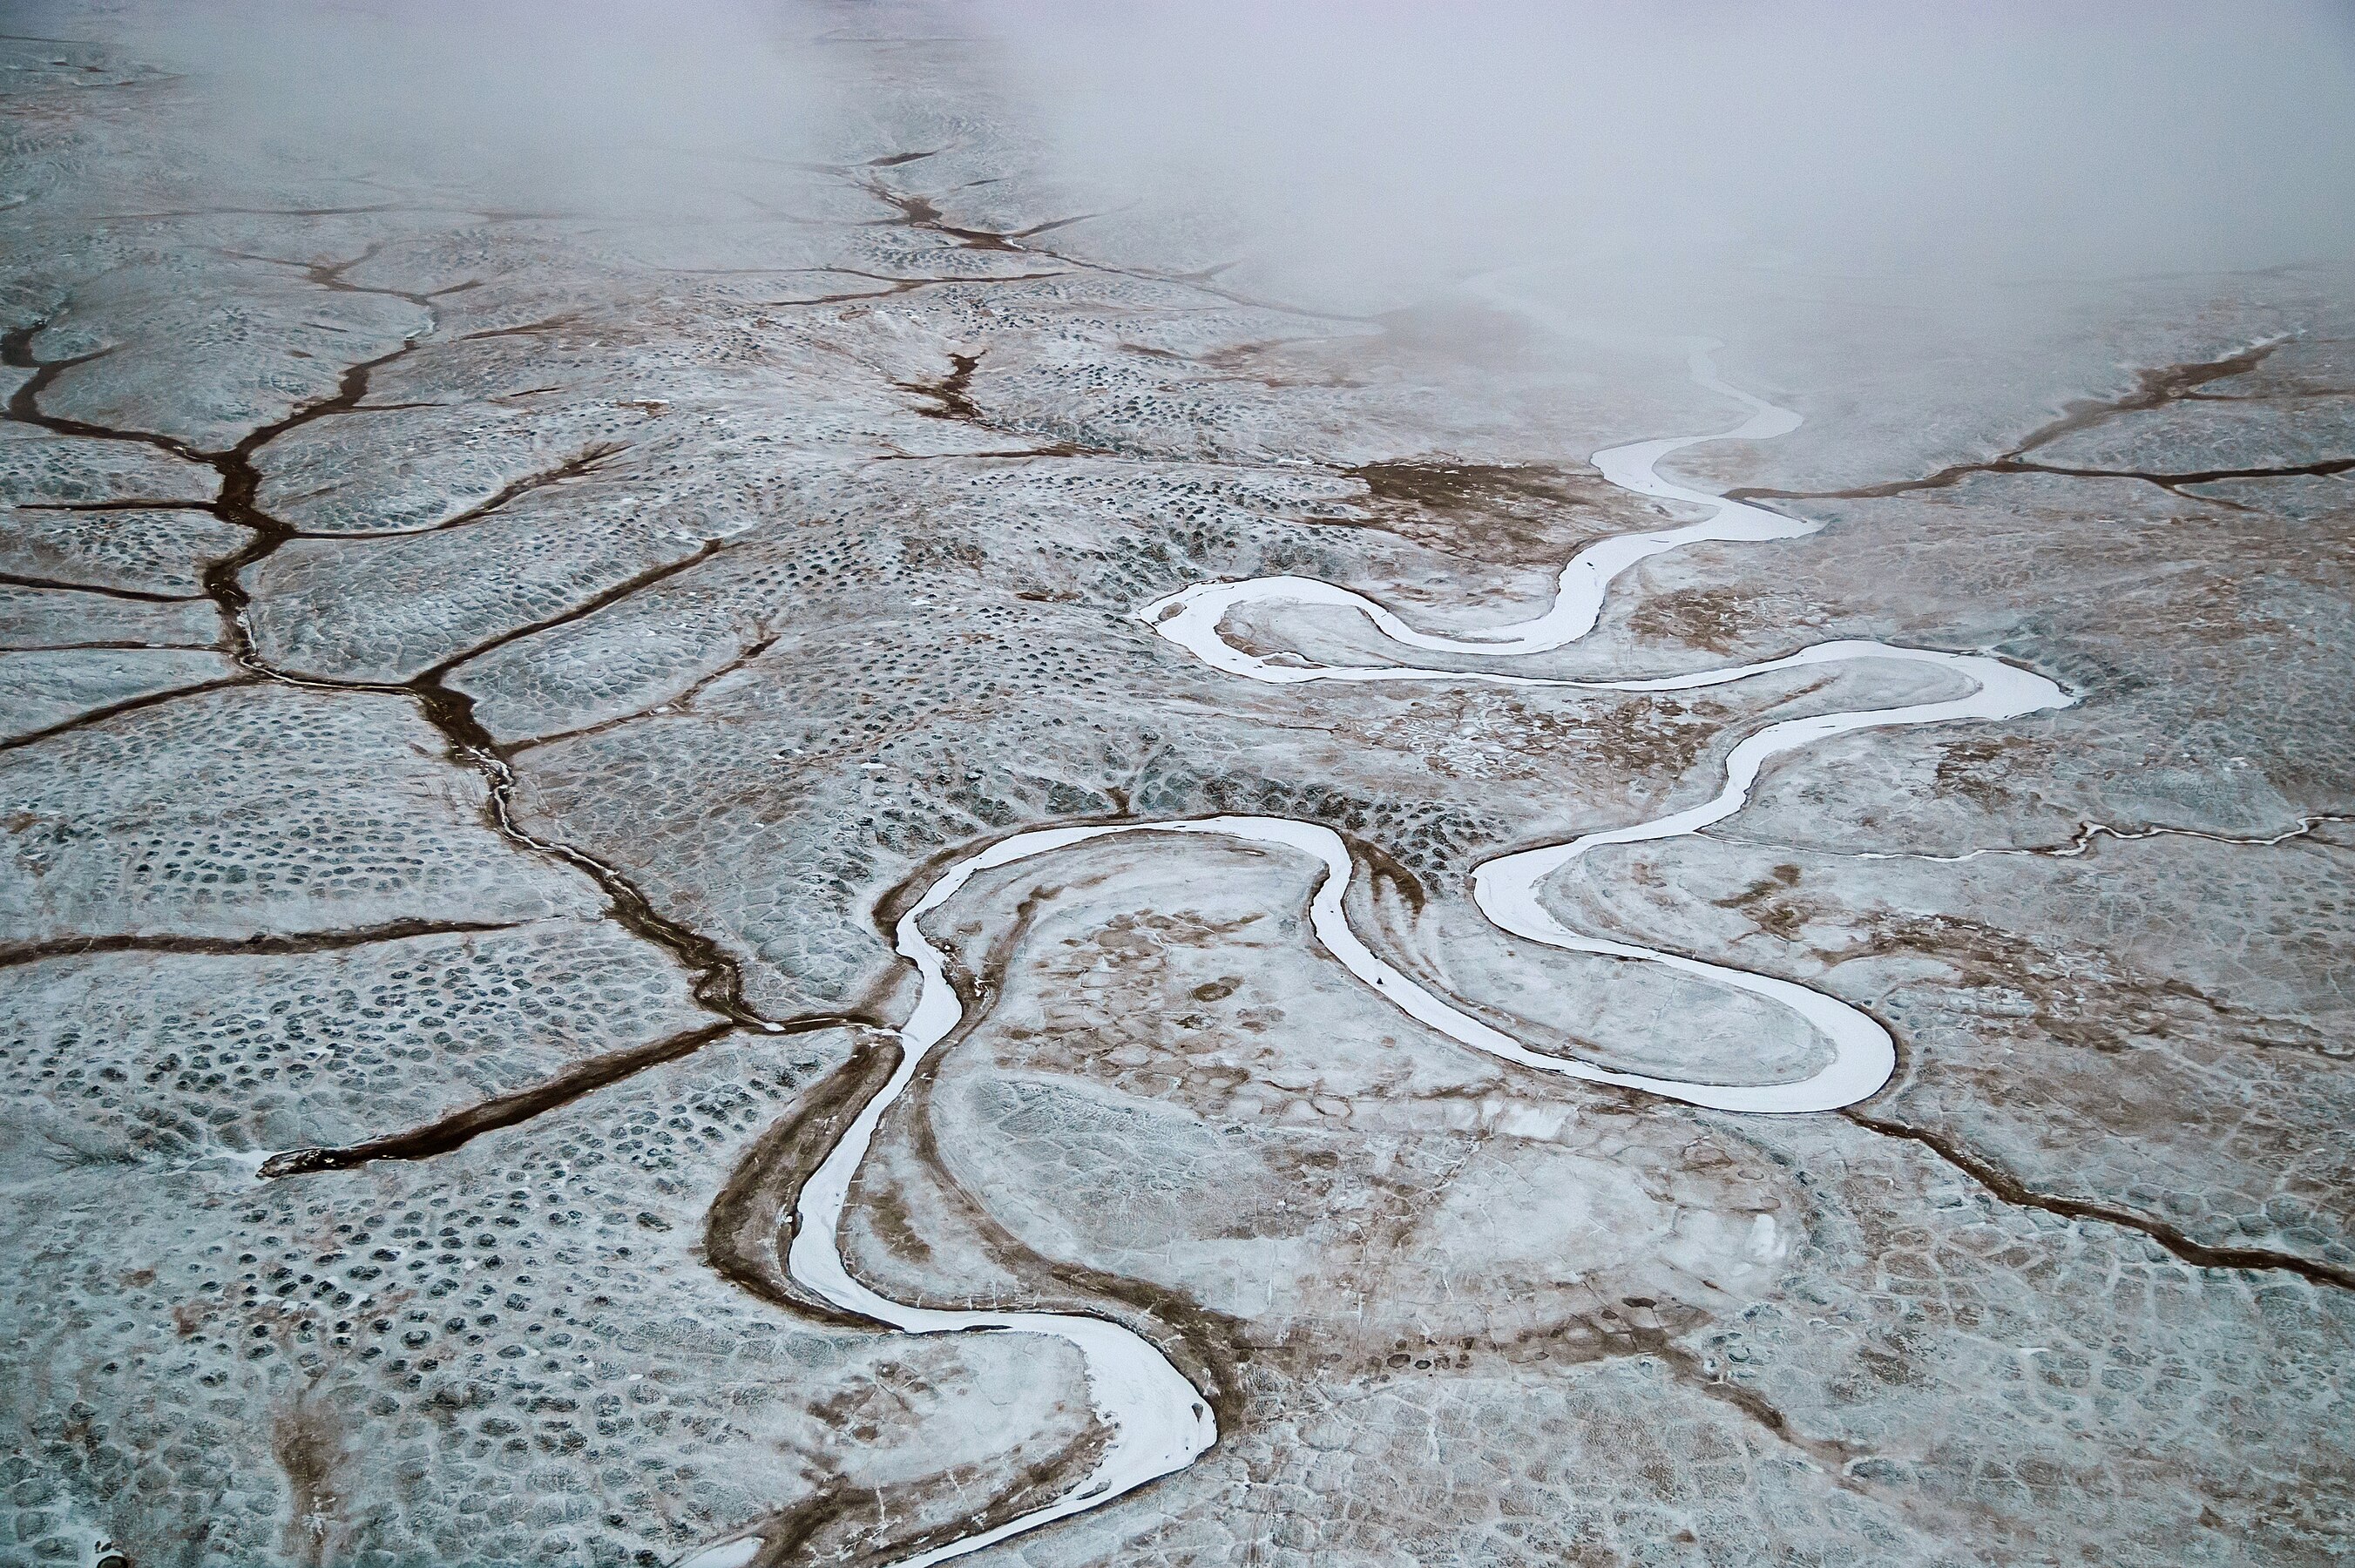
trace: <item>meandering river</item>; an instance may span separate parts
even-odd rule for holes
[[[1642,442],[1598,452],[1591,461],[1608,482],[1635,495],[1705,508],[1700,521],[1599,540],[1563,567],[1552,602],[1540,615],[1451,636],[1420,631],[1367,596],[1319,580],[1287,575],[1194,585],[1140,607],[1136,618],[1209,667],[1244,679],[1277,684],[1412,681],[1627,692],[1689,691],[1792,668],[1875,660],[1938,667],[1972,687],[1962,698],[1776,721],[1742,739],[1726,757],[1724,785],[1710,800],[1657,818],[1491,859],[1474,869],[1475,905],[1500,932],[1558,949],[1660,965],[1788,1006],[1829,1044],[1829,1060],[1807,1078],[1773,1084],[1734,1085],[1646,1076],[1531,1050],[1384,963],[1350,928],[1343,909],[1353,864],[1342,837],[1319,824],[1276,816],[1236,816],[1046,828],[1001,839],[953,866],[897,923],[896,948],[922,976],[920,1000],[899,1033],[904,1053],[896,1072],[805,1184],[792,1219],[786,1266],[796,1283],[831,1304],[911,1334],[1015,1330],[1065,1340],[1083,1358],[1094,1413],[1112,1436],[1088,1479],[1050,1505],[902,1560],[898,1568],[926,1568],[1099,1506],[1194,1462],[1219,1436],[1209,1402],[1147,1339],[1110,1319],[1081,1314],[951,1310],[902,1305],[852,1278],[838,1244],[849,1189],[879,1125],[933,1051],[961,1022],[962,1004],[922,923],[982,872],[1120,834],[1207,835],[1292,849],[1323,866],[1309,910],[1316,936],[1350,973],[1411,1017],[1460,1044],[1529,1069],[1733,1112],[1780,1114],[1834,1110],[1875,1093],[1894,1068],[1891,1037],[1868,1015],[1826,994],[1784,979],[1574,932],[1545,907],[1539,894],[1546,880],[1599,847],[1690,835],[1739,811],[1769,759],[1854,730],[2007,719],[2065,707],[2074,699],[2051,680],[1994,657],[1849,640],[1823,642],[1780,658],[1700,673],[1609,680],[1565,680],[1497,669],[1426,667],[1414,655],[1508,661],[1561,648],[1593,629],[1612,581],[1642,560],[1699,541],[1765,541],[1809,534],[1817,526],[1678,485],[1659,475],[1657,464],[1677,450],[1708,440],[1765,440],[1796,429],[1800,417],[1721,380],[1706,346],[1693,347],[1689,366],[1694,381],[1748,408],[1748,418],[1729,432]],[[1400,655],[1397,664],[1324,666],[1294,655],[1258,656],[1227,640],[1222,626],[1236,610],[1265,605],[1335,606],[1361,613]],[[756,1534],[707,1546],[680,1568],[746,1568],[762,1549]]]

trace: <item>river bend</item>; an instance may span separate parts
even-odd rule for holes
[[[2065,708],[2075,699],[2051,679],[1986,653],[1954,653],[1850,639],[1826,641],[1777,658],[1694,674],[1583,680],[1415,665],[1414,654],[1503,660],[1557,650],[1593,631],[1613,581],[1640,561],[1691,543],[1796,539],[1819,527],[1677,484],[1657,472],[1664,457],[1703,441],[1770,439],[1797,428],[1800,416],[1722,381],[1705,345],[1689,353],[1691,379],[1749,410],[1742,422],[1723,432],[1646,441],[1601,451],[1591,461],[1609,483],[1637,496],[1705,508],[1700,520],[1604,539],[1582,551],[1561,570],[1551,603],[1538,615],[1448,636],[1419,630],[1362,593],[1292,574],[1193,585],[1139,607],[1135,618],[1209,667],[1243,679],[1283,685],[1410,681],[1625,692],[1687,692],[1789,669],[1876,660],[1939,667],[1971,685],[1966,697],[1774,721],[1740,741],[1726,757],[1723,786],[1708,801],[1659,817],[1487,859],[1472,874],[1475,906],[1500,932],[1560,950],[1662,965],[1782,1004],[1804,1018],[1831,1048],[1828,1061],[1804,1080],[1742,1086],[1647,1076],[1530,1049],[1386,964],[1351,929],[1343,908],[1354,865],[1340,835],[1319,824],[1277,816],[1237,816],[1052,827],[1004,837],[952,866],[896,923],[896,949],[921,975],[921,997],[899,1034],[904,1053],[895,1072],[803,1186],[784,1255],[792,1279],[830,1304],[912,1335],[998,1330],[1039,1334],[1069,1342],[1084,1360],[1094,1413],[1112,1436],[1089,1477],[1050,1505],[901,1560],[895,1568],[927,1568],[1100,1506],[1192,1463],[1219,1436],[1209,1402],[1147,1339],[1110,1319],[1083,1314],[961,1310],[907,1306],[879,1294],[849,1275],[838,1238],[850,1188],[881,1121],[963,1016],[963,1006],[922,923],[978,874],[1098,838],[1151,834],[1210,836],[1295,850],[1323,866],[1309,908],[1315,935],[1351,974],[1413,1019],[1464,1046],[1535,1071],[1736,1113],[1785,1114],[1835,1110],[1877,1093],[1894,1070],[1894,1043],[1886,1029],[1859,1008],[1789,980],[1572,931],[1541,903],[1544,881],[1598,848],[1691,835],[1738,812],[1770,759],[1856,730],[2004,719]],[[1227,640],[1222,625],[1235,611],[1261,605],[1330,606],[1360,613],[1401,656],[1398,664],[1339,666],[1252,653]],[[750,1533],[701,1549],[680,1568],[746,1568],[762,1552],[761,1538]]]

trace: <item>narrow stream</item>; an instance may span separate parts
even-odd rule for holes
[[[1729,432],[1642,442],[1597,453],[1592,462],[1612,485],[1638,495],[1710,508],[1700,521],[1604,539],[1582,551],[1561,571],[1553,603],[1539,616],[1449,637],[1418,631],[1368,597],[1317,580],[1287,575],[1192,586],[1140,607],[1137,618],[1213,668],[1265,683],[1423,681],[1628,692],[1689,691],[1792,668],[1875,660],[1936,666],[1972,684],[1965,698],[1776,721],[1741,741],[1726,757],[1724,787],[1708,802],[1652,820],[1491,859],[1474,869],[1475,905],[1500,931],[1554,948],[1664,965],[1785,1004],[1804,1018],[1832,1047],[1829,1061],[1806,1080],[1731,1086],[1627,1073],[1534,1051],[1435,995],[1379,958],[1347,923],[1343,902],[1354,869],[1345,841],[1325,826],[1284,817],[1241,816],[1048,828],[1004,838],[954,866],[897,923],[896,948],[922,975],[921,998],[900,1033],[901,1064],[803,1187],[786,1263],[792,1278],[828,1302],[911,1334],[1015,1330],[1063,1339],[1083,1357],[1095,1413],[1113,1437],[1088,1480],[1050,1506],[900,1561],[895,1568],[926,1568],[1096,1507],[1189,1464],[1219,1436],[1208,1402],[1151,1342],[1114,1321],[1082,1314],[988,1312],[914,1307],[887,1298],[852,1278],[840,1253],[839,1230],[850,1187],[879,1123],[964,1012],[921,919],[946,903],[978,873],[1114,835],[1197,834],[1297,849],[1324,866],[1309,908],[1316,936],[1348,971],[1412,1018],[1465,1046],[1536,1070],[1728,1111],[1785,1114],[1838,1109],[1879,1091],[1894,1069],[1890,1034],[1861,1010],[1792,981],[1572,932],[1542,905],[1538,892],[1545,880],[1597,847],[1690,835],[1739,811],[1768,759],[1854,730],[2009,718],[2066,707],[2074,699],[2050,679],[1995,658],[1846,639],[1817,644],[1784,657],[1712,671],[1658,677],[1586,681],[1401,665],[1327,666],[1293,655],[1256,656],[1226,641],[1220,626],[1233,610],[1261,604],[1332,605],[1361,612],[1398,649],[1460,657],[1519,657],[1560,648],[1593,630],[1612,581],[1642,560],[1695,542],[1799,538],[1817,527],[1664,480],[1656,465],[1671,453],[1706,440],[1773,438],[1797,428],[1800,416],[1723,383],[1704,347],[1693,348],[1689,368],[1695,382],[1747,406],[1750,417]],[[746,1568],[763,1546],[752,1534],[701,1549],[680,1568]]]

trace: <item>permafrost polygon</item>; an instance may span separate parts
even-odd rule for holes
[[[1742,740],[1727,756],[1724,788],[1704,803],[1648,821],[1497,857],[1474,869],[1476,907],[1499,930],[1557,949],[1665,965],[1781,1003],[1801,1015],[1831,1046],[1829,1061],[1803,1081],[1739,1086],[1645,1076],[1534,1051],[1435,995],[1378,957],[1350,928],[1342,908],[1353,865],[1341,836],[1319,824],[1278,816],[1236,816],[1042,828],[1001,839],[951,867],[896,923],[896,948],[922,975],[920,1000],[898,1032],[904,1054],[897,1069],[803,1187],[792,1221],[787,1269],[797,1283],[831,1304],[911,1334],[1013,1330],[1062,1339],[1083,1357],[1095,1413],[1112,1435],[1090,1477],[1050,1505],[901,1560],[896,1568],[926,1568],[1100,1506],[1193,1462],[1219,1435],[1208,1402],[1151,1342],[1120,1324],[1090,1315],[923,1308],[892,1301],[851,1277],[837,1239],[849,1189],[882,1117],[963,1017],[963,1007],[922,923],[979,873],[1110,836],[1161,833],[1217,836],[1299,850],[1324,866],[1309,908],[1315,935],[1348,971],[1413,1019],[1465,1046],[1540,1072],[1640,1091],[1719,1110],[1766,1114],[1822,1112],[1854,1104],[1879,1091],[1894,1069],[1893,1040],[1870,1016],[1824,993],[1787,980],[1571,931],[1542,904],[1538,892],[1545,880],[1598,847],[1690,835],[1739,811],[1768,759],[1854,730],[2003,719],[2067,707],[2075,699],[2051,679],[1996,657],[1854,640],[1826,641],[1774,660],[1664,677],[1578,680],[1411,665],[1337,666],[1252,653],[1226,640],[1221,624],[1235,609],[1272,603],[1357,610],[1401,651],[1487,658],[1524,657],[1561,648],[1593,630],[1611,581],[1639,561],[1690,543],[1800,538],[1820,526],[1675,484],[1656,471],[1668,454],[1703,441],[1770,439],[1797,428],[1801,416],[1729,385],[1716,375],[1709,344],[1693,345],[1689,368],[1697,384],[1747,405],[1751,416],[1731,432],[1635,443],[1596,453],[1591,461],[1609,483],[1639,496],[1709,508],[1698,522],[1608,538],[1580,552],[1561,572],[1553,603],[1537,617],[1453,636],[1420,632],[1372,599],[1319,580],[1288,575],[1194,585],[1141,606],[1135,617],[1215,669],[1266,684],[1421,681],[1621,692],[1692,691],[1791,668],[1878,659],[1939,667],[1973,683],[1964,698],[1780,720]],[[716,1542],[689,1556],[680,1568],[746,1568],[762,1549],[756,1533]]]

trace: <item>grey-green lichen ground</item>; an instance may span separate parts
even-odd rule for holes
[[[1060,1495],[1102,1445],[1077,1358],[1025,1335],[895,1336],[813,1307],[756,1245],[805,1133],[815,1148],[912,997],[878,905],[955,848],[1056,820],[1255,811],[1327,823],[1367,848],[1352,915],[1390,960],[1537,1045],[1638,1071],[1742,1082],[1806,1072],[1815,1045],[1787,1015],[1657,968],[1513,945],[1468,905],[1476,859],[1707,798],[1733,741],[1772,720],[1888,700],[1871,670],[1801,671],[1684,696],[1243,684],[1188,659],[1130,614],[1189,581],[1290,571],[1350,586],[1438,628],[1529,614],[1578,547],[1665,516],[1595,478],[1593,451],[1733,422],[1670,344],[1533,345],[1535,327],[1465,305],[1336,318],[1255,296],[1189,223],[1144,204],[1090,220],[1038,172],[1022,120],[954,48],[848,39],[826,58],[852,103],[820,157],[697,165],[715,194],[682,217],[522,209],[313,147],[221,164],[191,146],[203,86],[103,43],[2,39],[1,421],[1,1170],[0,1561],[77,1564],[655,1564],[750,1529],[769,1563],[887,1562]],[[1747,809],[1700,836],[1597,853],[1546,893],[1573,926],[1806,982],[1871,1011],[1900,1040],[1897,1078],[1844,1114],[1745,1118],[1524,1073],[1431,1035],[1344,973],[1307,935],[1310,865],[1210,840],[1116,839],[984,876],[936,918],[989,1004],[885,1121],[842,1232],[854,1272],[895,1298],[1109,1313],[1159,1341],[1219,1408],[1219,1445],[1144,1492],[973,1559],[996,1563],[2313,1563],[2355,1556],[2355,1005],[2346,977],[2355,912],[2355,272],[2313,267],[2015,291],[1948,315],[1861,282],[1840,305],[1753,309],[1721,368],[1807,416],[1780,441],[1692,448],[1674,470],[1828,525],[1805,539],[1689,548],[1631,571],[1556,674],[1713,668],[1840,635],[2001,654],[2066,684],[2077,706],[2025,720],[1857,733],[1777,763]],[[1340,660],[1363,626],[1306,612],[1233,635]],[[378,1141],[384,1157],[263,1179],[268,1155]]]

